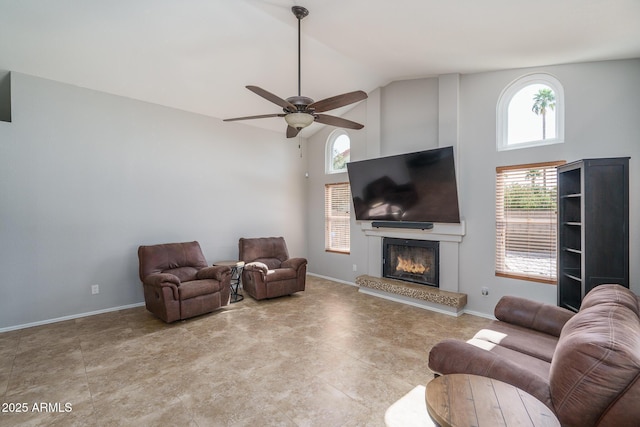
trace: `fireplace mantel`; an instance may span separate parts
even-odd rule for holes
[[[466,231],[466,226],[464,221],[458,224],[434,223],[433,228],[428,230],[414,229],[406,229],[386,227],[374,228],[371,222],[360,222],[360,226],[366,236],[404,238],[422,240],[444,241],[460,243]]]

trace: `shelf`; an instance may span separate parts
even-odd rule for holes
[[[574,275],[565,273],[564,276],[568,278],[581,283],[582,281],[583,280],[579,277],[575,276]]]
[[[571,304],[567,303],[564,303],[563,306],[568,309],[572,311],[577,312],[579,311],[579,308],[576,307]]]
[[[563,247],[562,250],[573,253],[578,254],[582,254],[582,251],[578,249],[575,249],[567,247]]]

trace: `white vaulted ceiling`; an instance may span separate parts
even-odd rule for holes
[[[307,7],[311,14],[302,21],[302,94],[316,100],[359,89],[369,92],[392,81],[451,73],[464,73],[568,63],[640,57],[640,0],[446,0],[131,0],[0,0],[0,70],[14,71],[219,118],[281,112],[279,108],[245,89],[245,85],[257,85],[283,98],[297,94],[297,21],[290,9],[295,4]],[[262,119],[241,123],[283,131],[282,119]]]

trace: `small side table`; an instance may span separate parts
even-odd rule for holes
[[[215,266],[226,266],[230,267],[231,271],[231,283],[230,281],[231,295],[230,302],[233,303],[241,301],[244,299],[244,296],[238,293],[239,286],[241,279],[242,271],[244,267],[245,263],[244,261],[230,260],[226,260],[224,261],[217,261],[212,264]]]
[[[544,404],[528,393],[512,385],[490,378],[466,374],[451,374],[438,377],[429,382],[426,387],[425,397],[427,410],[433,421],[442,427],[501,426],[560,427],[560,423],[553,412]]]

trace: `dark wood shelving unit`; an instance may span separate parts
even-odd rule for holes
[[[618,158],[586,159],[558,166],[558,305],[575,311],[579,310],[582,299],[593,287],[606,283],[616,283],[629,288],[629,157]]]

